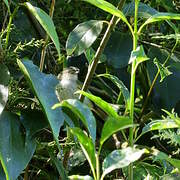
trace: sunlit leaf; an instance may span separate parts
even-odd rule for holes
[[[68,177],[70,180],[94,180],[92,177],[87,175],[85,176],[76,175],[73,175]]]
[[[49,15],[47,14],[41,9],[37,7],[32,6],[29,2],[26,2],[25,5],[32,14],[38,21],[44,29],[48,35],[49,35],[55,46],[57,50],[59,56],[60,58],[60,45],[57,33],[53,22]]]
[[[110,3],[106,1],[102,0],[81,0],[87,2],[105,11],[118,17],[122,19],[122,21],[123,21],[129,26],[130,26],[124,14],[114,6]]]
[[[103,21],[93,20],[89,20],[91,21],[84,22],[76,26],[74,30],[69,34],[66,44],[66,47],[67,55],[69,55],[69,56],[73,54],[78,56],[79,55],[80,55],[87,49],[92,45],[97,38],[101,32],[103,25]]]
[[[166,119],[164,120],[154,120],[146,125],[145,126],[142,130],[142,132],[143,134],[149,132],[149,131],[160,130],[165,129],[178,128],[178,126],[176,122],[173,121],[175,120],[170,119]]]
[[[28,132],[24,137],[23,133],[24,134],[21,128],[21,125],[19,120],[19,116],[16,115],[9,112],[6,112],[4,110],[0,117],[0,160],[4,171],[6,175],[6,180],[16,179],[20,174],[24,170],[31,159],[35,150],[36,146],[36,142],[35,139],[28,135],[30,134]]]
[[[92,171],[93,171],[93,175],[95,173],[96,165],[95,149],[94,143],[93,143],[92,139],[87,136],[80,128],[71,128],[70,131],[72,134],[76,136],[86,157],[88,161]]]
[[[88,130],[90,134],[90,135],[92,138],[95,145],[96,135],[96,121],[94,117],[94,116],[91,111],[86,105],[75,99],[70,99],[66,100],[62,101],[63,102],[59,104],[60,106],[69,108],[72,112],[78,116]],[[56,107],[58,107],[57,105]]]
[[[173,73],[169,71],[168,68],[163,66],[157,59],[156,57],[154,60],[154,63],[157,67],[160,72],[161,80],[160,81],[161,83],[164,79],[165,78]]]
[[[148,19],[144,22],[146,23],[143,23],[140,27],[138,31],[140,33],[143,28],[145,25],[159,21],[170,20],[180,20],[180,14],[168,13],[158,13],[152,16]]]
[[[58,109],[52,110],[51,107],[58,102],[59,102],[56,96],[55,92],[55,88],[58,83],[58,81],[55,76],[51,75],[47,75],[43,73],[40,72],[38,67],[33,64],[32,61],[28,60],[24,60],[22,61],[18,60],[17,62],[21,70],[25,76],[28,82],[34,91],[37,96],[37,97],[39,100],[45,113],[51,128],[52,128],[53,134],[56,140],[58,141],[58,138],[60,129],[64,122],[64,117],[61,109]]]
[[[8,86],[10,78],[10,74],[8,69],[6,65],[5,67],[5,65],[1,63],[0,66],[0,114],[1,114],[7,102],[8,98]]]
[[[82,94],[88,98],[92,101],[103,110],[110,116],[114,117],[115,118],[119,117],[119,116],[118,114],[110,104],[103,100],[99,97],[93,95],[89,93],[82,91],[78,91],[76,92]]]
[[[119,169],[127,166],[131,163],[139,159],[146,151],[145,149],[140,150],[135,148],[127,147],[127,148],[120,150],[116,150],[109,154],[105,159],[103,163],[103,172],[102,177],[106,177],[104,176],[116,169]]]
[[[112,135],[120,130],[122,130],[131,126],[132,126],[131,121],[132,120],[128,117],[122,116],[116,117],[118,118],[114,118],[110,116],[109,116],[104,125],[102,131],[100,141],[100,148],[106,140]]]
[[[101,77],[102,76],[111,80],[119,89],[122,93],[125,101],[127,105],[128,108],[129,106],[130,96],[129,91],[122,81],[118,79],[119,78],[110,74],[100,74],[99,76],[98,74],[98,78],[100,76]]]

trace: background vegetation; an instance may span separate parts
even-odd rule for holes
[[[179,152],[180,140],[180,88],[179,84],[180,80],[180,5],[179,1],[159,0],[126,1],[112,0],[107,2],[102,0],[65,1],[36,0],[38,1],[2,0],[0,4],[0,126],[0,179],[14,180],[19,179],[115,179],[163,179],[170,178],[178,180],[180,168]],[[55,88],[58,83],[56,76],[67,66],[75,66],[80,69],[79,78],[84,84],[83,91],[79,91],[81,101],[74,99],[69,99],[59,103],[55,93]],[[94,111],[82,103],[84,95],[96,105]],[[101,108],[105,117],[96,113],[96,107]],[[92,94],[84,92],[88,87]]]

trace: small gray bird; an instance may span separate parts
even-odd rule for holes
[[[63,100],[69,99],[73,99],[78,98],[78,94],[73,94],[79,89],[78,86],[78,77],[79,69],[71,66],[72,67],[66,68],[58,75],[59,82],[56,87],[55,91],[59,101],[61,102]]]

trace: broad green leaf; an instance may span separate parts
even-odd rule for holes
[[[119,116],[112,106],[110,104],[103,100],[99,97],[93,95],[83,91],[78,91],[76,92],[82,94],[88,98],[92,101],[104,111],[110,116],[115,117],[113,118],[118,118]]]
[[[96,138],[96,121],[93,114],[92,113],[90,109],[86,105],[82,103],[78,100],[74,99],[70,99],[62,101],[62,103],[56,105],[55,107],[56,107],[60,106],[69,108],[72,112],[78,116],[88,130],[93,140],[94,145],[95,144]]]
[[[6,112],[4,110],[0,117],[0,160],[3,167],[3,169],[6,175],[6,179],[9,180],[16,179],[20,174],[25,169],[32,157],[35,151],[36,145],[35,139],[32,138],[27,132],[25,136],[24,136],[18,116],[9,112]]]
[[[148,18],[149,18],[157,13],[158,13],[158,11],[151,7],[141,2],[139,2],[138,9],[138,17],[147,19]],[[134,16],[135,6],[134,2],[126,4],[125,5],[123,8],[123,13],[127,16]]]
[[[1,114],[5,106],[8,99],[8,86],[10,78],[10,74],[8,69],[5,65],[1,63],[0,66],[0,114]]]
[[[180,20],[180,14],[170,13],[158,13],[154,15],[149,18],[144,22],[146,23],[143,23],[140,27],[138,31],[139,34],[141,31],[145,25],[159,21],[170,20]]]
[[[57,169],[59,174],[63,180],[68,180],[67,172],[66,171],[63,166],[62,162],[58,159],[57,160],[57,156],[56,158],[53,153],[49,151],[49,154],[51,159],[55,165]]]
[[[8,9],[8,12],[11,14],[9,5],[8,0],[3,0],[6,5]]]
[[[120,116],[116,118],[110,117],[109,116],[105,123],[102,130],[100,141],[100,146],[101,148],[103,144],[110,136],[119,131],[132,126],[131,121],[132,120],[128,117],[122,116]]]
[[[156,57],[154,60],[154,63],[157,67],[160,72],[161,80],[160,81],[161,83],[164,79],[165,78],[173,73],[169,71],[168,68],[163,66],[164,65],[160,63],[157,59]]]
[[[180,169],[180,160],[178,159],[171,158],[166,154],[157,150],[154,150],[153,155],[155,156],[155,160],[165,160],[172,164],[174,167],[178,168],[179,171]]]
[[[44,29],[49,36],[53,42],[57,50],[57,51],[60,58],[60,45],[57,33],[53,22],[49,15],[47,14],[41,9],[37,7],[32,6],[29,2],[26,2],[25,5],[32,14],[38,21]]]
[[[66,49],[67,55],[71,56],[73,54],[78,56],[79,55],[80,55],[87,49],[92,45],[99,35],[100,34],[103,27],[103,21],[93,20],[89,20],[91,21],[84,22],[76,26],[74,30],[69,34],[66,44]]]
[[[135,51],[132,51],[131,56],[129,62],[130,65],[133,61],[136,61],[136,65],[134,69],[134,74],[139,64],[143,62],[148,60],[149,59],[146,55],[144,51],[144,49],[142,45],[140,47],[139,45]]]
[[[73,175],[68,177],[70,178],[68,179],[73,180],[94,180],[92,177],[88,175],[84,176],[77,175]]]
[[[113,31],[108,42],[105,48],[104,53],[106,55],[108,64],[113,67],[117,69],[118,68],[123,68],[127,66],[128,66],[128,62],[130,57],[131,52],[133,49],[133,43],[132,38],[130,34],[131,33],[124,33],[115,31],[114,33]]]
[[[127,147],[127,148],[120,150],[115,150],[108,155],[104,160],[103,165],[103,172],[102,176],[104,179],[105,175],[106,175],[113,171],[113,170],[122,168],[127,166],[131,163],[139,159],[146,151],[147,150],[143,149],[142,150],[130,147]]]
[[[123,13],[110,3],[106,1],[102,0],[81,0],[87,2],[107,12],[118,17],[122,19],[122,21],[123,21],[127,24],[131,31],[133,31],[129,23],[128,22],[128,21]]]
[[[129,91],[122,81],[118,79],[119,78],[110,74],[100,74],[99,76],[98,74],[98,78],[100,76],[101,77],[102,76],[111,80],[119,89],[122,93],[127,106],[128,108],[129,106],[130,100],[130,96]]]
[[[86,157],[88,161],[90,166],[94,176],[95,173],[96,165],[95,148],[94,144],[91,138],[90,138],[79,128],[71,128],[70,131],[72,134],[76,136]]]
[[[142,130],[142,134],[144,134],[150,131],[158,130],[167,129],[174,128],[178,128],[178,126],[176,122],[173,121],[175,120],[170,119],[166,119],[164,120],[154,120],[146,125],[145,126]]]
[[[41,104],[45,114],[47,118],[54,135],[55,139],[58,140],[59,133],[60,129],[64,122],[64,117],[61,109],[52,110],[51,107],[58,102],[58,100],[55,93],[55,88],[58,83],[58,81],[55,76],[51,75],[47,75],[39,71],[38,67],[33,64],[32,61],[28,60],[21,60],[23,61],[18,60],[17,62],[21,70],[25,76],[28,82],[34,91]]]

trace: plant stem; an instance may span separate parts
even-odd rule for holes
[[[10,16],[9,18],[9,22],[7,28],[6,40],[5,45],[5,50],[6,50],[8,46],[9,40],[10,31],[13,18],[17,11],[19,7],[20,6],[17,6],[14,11]]]
[[[96,168],[97,180],[100,180],[100,172],[99,159],[99,153],[96,153]]]
[[[131,82],[130,99],[130,114],[131,122],[133,125],[134,119],[134,103],[135,87],[135,77],[136,73],[135,71],[136,61],[135,59],[132,63],[131,74]],[[134,24],[134,28],[133,45],[133,50],[135,51],[137,48],[138,40],[137,27],[138,23],[137,25],[138,15],[138,8],[139,0],[136,0],[135,3],[135,7]],[[129,143],[132,148],[134,144],[133,133],[134,128],[132,126],[129,130]],[[128,168],[128,179],[131,180],[133,179],[133,164],[131,163]]]
[[[155,78],[154,78],[150,88],[147,95],[141,111],[139,118],[139,121],[141,119],[143,115],[147,105],[153,89],[158,77],[160,73],[160,72],[159,68],[158,71],[155,76]],[[178,43],[179,42],[177,38],[176,42],[168,56],[163,64],[163,66],[165,66],[169,60],[175,49],[178,44]]]
[[[82,88],[82,91],[87,91],[88,88],[91,82],[93,76],[95,72],[98,62],[99,58],[103,52],[108,41],[110,37],[111,33],[115,26],[118,19],[118,17],[114,16],[113,16],[105,33],[100,44],[100,45],[97,50],[93,61],[92,64],[91,64],[87,74],[86,77],[85,81]],[[121,0],[118,5],[118,9],[120,9],[121,10],[123,6],[126,1],[127,0]],[[83,103],[84,97],[81,93],[79,98]]]
[[[47,45],[49,40],[49,36],[46,34],[44,45],[41,53],[40,68],[41,73],[43,71],[44,63],[45,58],[46,54]],[[53,16],[55,4],[55,0],[52,0],[50,9],[49,14],[49,15],[52,19]]]

